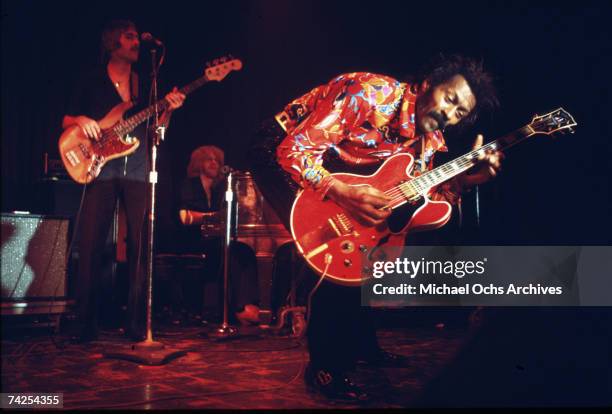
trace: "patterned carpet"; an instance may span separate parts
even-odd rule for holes
[[[64,409],[91,409],[96,408],[119,409],[294,409],[351,408],[351,405],[332,402],[307,392],[303,380],[303,372],[308,358],[305,344],[289,336],[279,336],[254,328],[242,328],[240,337],[225,341],[216,341],[208,337],[205,328],[169,326],[156,329],[155,340],[162,342],[169,349],[184,351],[184,355],[164,365],[153,366],[104,357],[117,352],[130,351],[131,343],[121,335],[112,331],[103,331],[100,340],[87,345],[69,344],[65,336],[45,334],[5,337],[2,341],[2,392],[41,392],[64,393]],[[432,326],[406,329],[391,328],[379,331],[380,342],[387,350],[411,356],[412,365],[408,368],[357,368],[352,378],[375,396],[370,408],[393,408],[410,406],[426,385],[455,355],[469,335],[467,329],[457,327],[453,329]]]
[[[406,368],[377,368],[361,366],[349,375],[375,398],[365,408],[444,407],[608,407],[612,405],[612,373],[610,361],[612,308],[500,308],[474,313],[467,309],[410,308],[396,312],[381,312],[377,315],[379,342],[387,350],[408,356],[410,362]],[[141,364],[108,356],[120,353],[128,356],[133,345],[118,330],[104,329],[99,340],[87,345],[71,344],[65,334],[53,335],[49,328],[8,328],[7,320],[2,319],[2,393],[63,393],[64,409],[302,409],[353,408],[358,406],[333,402],[307,391],[302,377],[308,358],[306,344],[291,336],[288,329],[280,334],[254,327],[240,329],[240,336],[224,341],[214,340],[210,334],[215,331],[201,321],[155,322],[154,339],[164,344],[167,351],[179,351],[181,356],[162,365]],[[159,360],[165,355],[152,352]]]

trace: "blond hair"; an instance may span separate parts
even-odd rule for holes
[[[207,145],[196,148],[191,154],[190,161],[187,168],[187,177],[198,177],[200,174],[201,166],[205,158],[212,156],[219,162],[220,167],[224,165],[224,154],[223,150],[216,146],[212,145]]]

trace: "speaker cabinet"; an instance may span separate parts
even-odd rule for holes
[[[70,222],[67,218],[26,214],[3,214],[1,216],[1,256],[2,314],[53,313],[60,313],[65,311],[67,295],[67,254]]]

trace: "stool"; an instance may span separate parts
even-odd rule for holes
[[[203,278],[208,261],[206,254],[187,254],[163,253],[155,255],[154,262],[155,270],[155,274],[154,294],[156,298],[155,303],[162,308],[170,307],[173,313],[183,309],[187,305],[195,305],[185,302],[198,295],[196,290],[196,296],[185,297],[185,291],[192,285],[199,285],[199,280]],[[193,288],[187,291],[193,292]],[[200,309],[196,311],[200,314]],[[204,292],[201,292],[203,297]]]

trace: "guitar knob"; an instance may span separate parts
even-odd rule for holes
[[[343,241],[340,246],[343,253],[351,253],[353,252],[355,247],[353,243],[354,242],[348,241]]]
[[[346,267],[350,267],[352,264],[352,260],[348,259],[344,259],[344,264]]]
[[[366,246],[364,245],[359,245],[359,249],[362,253],[366,253],[368,250]]]

